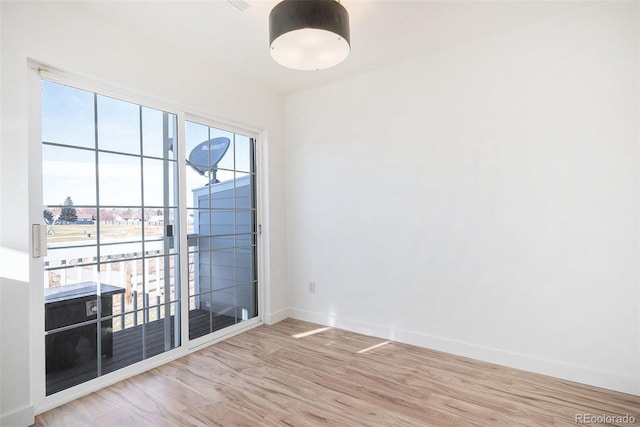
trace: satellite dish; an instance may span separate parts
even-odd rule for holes
[[[196,171],[203,176],[208,172],[210,183],[220,182],[216,178],[216,166],[226,153],[230,145],[230,139],[226,137],[218,137],[203,142],[194,147],[189,156],[187,163]]]

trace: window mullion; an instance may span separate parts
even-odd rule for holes
[[[179,242],[180,286],[180,313],[181,334],[179,342],[185,346],[189,341],[189,255],[187,234],[188,226],[188,219],[186,181],[186,148],[185,113],[181,111],[177,113],[177,137],[174,143],[174,149],[176,153],[178,173],[178,196],[179,200],[178,207],[178,219],[179,229],[174,232],[180,236]],[[177,339],[178,332],[176,330],[175,334]]]

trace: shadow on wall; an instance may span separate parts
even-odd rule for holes
[[[29,255],[27,252],[23,252],[4,247],[0,247],[0,278],[5,278],[25,282],[29,282]]]

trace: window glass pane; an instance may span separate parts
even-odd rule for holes
[[[238,247],[243,247],[253,245],[255,244],[255,233],[250,233],[252,234],[244,234],[236,235],[234,241],[234,245]]]
[[[109,241],[109,236],[102,237],[105,241],[100,244],[100,256],[107,256],[113,260],[124,260],[138,258],[142,252],[142,242],[140,242],[141,236],[128,236],[129,241],[121,242]],[[128,229],[122,230],[123,226],[115,226],[115,231],[119,233],[121,232],[133,234],[135,232],[140,232],[140,227],[126,226]]]
[[[180,255],[174,256],[169,258],[171,276],[170,278],[171,282],[170,291],[168,295],[165,288],[165,293],[163,303],[173,302],[177,302],[181,299],[182,291],[179,285],[180,281]],[[165,264],[167,260],[165,257]]]
[[[126,307],[124,303],[131,303],[132,276],[132,272],[136,271],[134,265],[136,261],[124,259],[120,253],[114,256],[106,254],[101,255],[102,262],[100,266],[100,282],[112,286],[124,289],[124,292],[120,293],[114,297],[114,313],[122,313],[126,311],[131,311],[134,307]]]
[[[176,221],[177,209],[166,209],[169,217],[164,217],[165,209],[146,209],[146,220],[144,224],[145,256],[152,256],[164,253],[165,249],[170,253],[176,253],[179,249],[179,237],[178,222]],[[165,236],[168,226],[173,226],[173,236]]]
[[[251,170],[251,159],[253,154],[253,150],[251,148],[252,143],[250,138],[246,136],[235,134],[235,168],[237,171],[250,172]]]
[[[225,170],[217,170],[215,171],[216,175],[216,179],[221,183],[225,183],[233,180],[235,175],[233,171]]]
[[[195,146],[191,151],[187,153],[188,165],[199,174],[208,178],[209,176],[209,171],[212,167],[210,154],[212,148],[211,141],[206,139]]]
[[[187,193],[186,197],[187,201],[187,207],[195,207],[199,206],[198,200],[206,202],[210,190],[209,187],[209,178],[205,175],[201,175],[191,167],[187,167],[186,172],[186,189]]]
[[[176,300],[180,293],[176,286],[176,268],[178,258],[175,256],[159,256],[155,257],[150,257],[145,259],[145,291],[148,295],[144,306],[159,306]]]
[[[83,246],[71,244],[67,245],[49,245],[47,255],[44,259],[44,265],[45,269],[56,269],[68,267],[68,266],[77,267],[96,263],[97,249],[95,242],[91,245]],[[47,282],[45,279],[45,286]]]
[[[188,158],[192,150],[199,144],[205,141],[209,140],[209,129],[207,126],[188,121],[185,121],[185,131],[186,143],[185,141],[187,159]]]
[[[166,158],[166,154],[164,151],[163,113],[162,111],[146,107],[142,107],[142,127],[143,155],[162,158]]]
[[[236,319],[238,316],[239,312],[236,300],[236,288],[234,287],[213,292],[213,295],[211,304],[213,315],[213,330],[218,330],[236,323]]]
[[[99,178],[100,204],[103,206],[141,206],[142,202],[141,193],[141,182],[140,157],[120,155],[107,153],[99,153]],[[141,216],[135,219],[141,222]]]
[[[72,291],[80,285],[85,288],[90,287],[95,290],[96,284],[99,280],[95,263],[95,257],[85,257],[83,258],[64,259],[52,262],[45,261],[44,281],[45,287],[45,299],[53,299],[57,298],[56,294],[63,295],[74,294],[66,291]]]
[[[253,261],[254,248],[252,247],[235,248],[235,275],[237,283],[244,282],[250,282],[256,280]]]
[[[233,210],[237,201],[234,197],[234,192],[232,186],[226,186],[228,190],[222,191],[219,184],[211,190],[214,190],[212,191],[210,203],[210,207],[217,209]],[[205,205],[206,201],[201,202],[201,207],[206,207],[209,205]]]
[[[93,93],[42,80],[41,104],[42,124],[42,135],[43,141],[75,146],[93,148],[95,147],[94,113],[94,97]]]
[[[149,323],[145,329],[146,357],[148,358],[169,350],[179,345],[179,334],[176,334],[175,319],[179,314],[179,307],[178,302],[160,306],[154,309],[160,312],[161,320]]]
[[[105,96],[97,95],[97,111],[98,149],[127,153],[140,154],[140,107],[137,105]]]
[[[116,208],[114,216],[116,220],[107,221],[101,223],[99,236],[100,252],[101,257],[108,256],[114,259],[131,258],[140,256],[142,249],[142,226],[140,209],[120,208]]]
[[[42,148],[43,194],[43,201],[45,205],[54,206],[92,205],[96,203],[95,155],[93,151],[59,147],[44,144]],[[65,214],[61,220],[68,220],[73,217],[72,211],[70,216]]]
[[[75,223],[59,223],[56,219],[56,223],[47,224],[47,243],[48,253],[45,260],[52,263],[63,261],[67,259],[90,258],[94,258],[96,254],[97,227],[95,221],[79,221]],[[60,216],[60,208],[47,208],[52,212],[56,218]]]
[[[198,255],[197,259],[197,263],[195,266],[195,278],[194,295],[212,291],[212,261],[211,252],[205,252],[201,251]]]
[[[250,233],[254,231],[253,220],[254,216],[254,212],[251,210],[235,210],[235,233],[238,234]]]
[[[241,284],[237,286],[236,294],[238,309],[239,307],[239,321],[251,319],[257,315],[257,302],[256,298],[257,292],[256,283],[251,283]]]
[[[212,270],[212,290],[219,290],[235,286],[236,282],[235,259],[234,249],[228,249],[226,250],[220,250],[212,251],[210,254]]]
[[[199,209],[194,212],[194,233],[200,237],[210,236],[212,234],[212,230],[211,219],[212,211],[208,209]]]
[[[194,339],[205,335],[212,332],[212,313],[210,309],[211,303],[212,293],[195,296],[189,299],[189,338]]]
[[[235,229],[234,225],[235,217],[233,210],[213,210],[211,217],[211,235],[230,235],[234,234]]]
[[[100,277],[101,283],[110,285],[115,288],[120,288],[121,290],[113,295],[113,315],[120,315],[143,308],[144,301],[142,296],[143,290],[143,278],[142,261],[139,259],[126,259],[120,256],[108,256],[103,258],[109,261],[101,265]]]
[[[172,161],[149,159],[145,158],[143,161],[143,167],[144,205],[148,207],[161,207],[165,205],[164,193],[166,185],[167,193],[166,205],[171,206],[175,206],[174,201],[174,197],[173,178],[175,174],[176,163]],[[166,169],[166,181],[165,178],[165,167]]]
[[[229,179],[227,175],[221,177],[221,172],[216,169],[224,169],[233,170],[234,164],[234,158],[233,133],[212,128],[187,121],[186,128],[186,152],[189,166],[198,174],[205,177],[207,182],[216,182],[225,179]]]
[[[164,209],[147,208],[145,211],[145,221],[143,225],[144,229],[144,239],[147,243],[145,245],[145,251],[148,252],[158,249],[161,254],[164,249],[164,239],[166,225],[170,225],[172,222],[170,217],[165,225]]]
[[[212,239],[213,248],[215,249],[219,249],[230,248],[234,247],[236,244],[237,237],[231,236],[227,236],[225,237],[216,237]]]
[[[196,267],[199,263],[199,253],[190,253],[188,256],[188,278],[189,282],[188,287],[188,295],[190,296],[194,295],[198,293],[199,283],[199,279],[196,278]],[[190,311],[194,308],[190,306]]]
[[[166,184],[167,188],[167,195],[168,199],[164,200],[164,205],[168,207],[179,207],[179,189],[177,184],[179,180],[178,163],[170,160],[167,164],[168,171]]]
[[[141,239],[142,233],[142,220],[143,216],[141,208],[131,207],[121,207],[101,208],[99,214],[101,251],[114,255],[116,250],[122,250],[127,249],[124,247],[106,249],[104,245],[118,244],[135,241]],[[136,248],[135,252],[141,251]]]
[[[197,246],[196,250],[202,251],[206,251],[214,249],[213,248],[213,238],[209,236],[199,236],[197,240]]]
[[[82,326],[68,330],[52,333],[45,336],[46,384],[46,396],[57,392],[85,382],[98,376],[97,363],[97,324]]]
[[[187,173],[187,188],[192,190],[207,186],[210,181],[209,148],[209,128],[205,126],[186,121],[185,130],[186,139]],[[191,195],[187,195],[188,200]],[[188,205],[193,207],[193,204]]]
[[[251,240],[250,236],[245,236],[245,239],[241,239],[237,236],[214,237],[206,236],[192,235],[189,241],[189,251],[192,252],[202,250],[227,249],[235,247],[239,242],[247,246],[251,244]]]
[[[106,374],[143,360],[142,331],[143,333],[141,322],[137,322],[140,312],[115,317],[101,322],[102,336],[103,351],[102,366],[102,373]]]
[[[253,199],[254,191],[253,176],[249,175],[244,175],[240,173],[236,173],[235,180],[235,209],[249,209],[253,208]]]
[[[152,243],[150,242],[146,244],[146,251],[149,252],[149,249],[157,247],[162,251],[164,247],[163,241],[165,233],[165,226],[164,209],[160,208],[145,208],[145,221],[143,225],[144,231],[144,241],[157,241]],[[172,224],[171,215],[168,219],[167,224]]]
[[[194,227],[195,219],[193,219],[198,217],[198,211],[193,209],[188,209],[187,212],[187,234],[189,238],[189,240],[188,245],[191,246],[195,244],[197,243],[192,241],[191,240],[191,235],[195,233],[194,231]]]
[[[217,165],[217,168],[222,169],[235,170],[234,160],[235,162],[234,149],[235,151],[234,144],[235,135],[231,132],[226,131],[219,129],[214,128],[210,128],[210,134],[212,140],[220,141],[220,138],[224,138],[229,140],[229,148],[221,159],[221,160],[214,164],[212,161],[212,166]],[[222,181],[222,180],[219,176],[218,179]]]

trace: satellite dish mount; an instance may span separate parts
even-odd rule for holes
[[[191,152],[186,163],[202,176],[206,175],[209,181],[208,184],[214,184],[220,182],[216,177],[217,171],[217,165],[224,156],[228,150],[230,145],[230,139],[226,137],[218,137],[203,142],[197,145]]]

